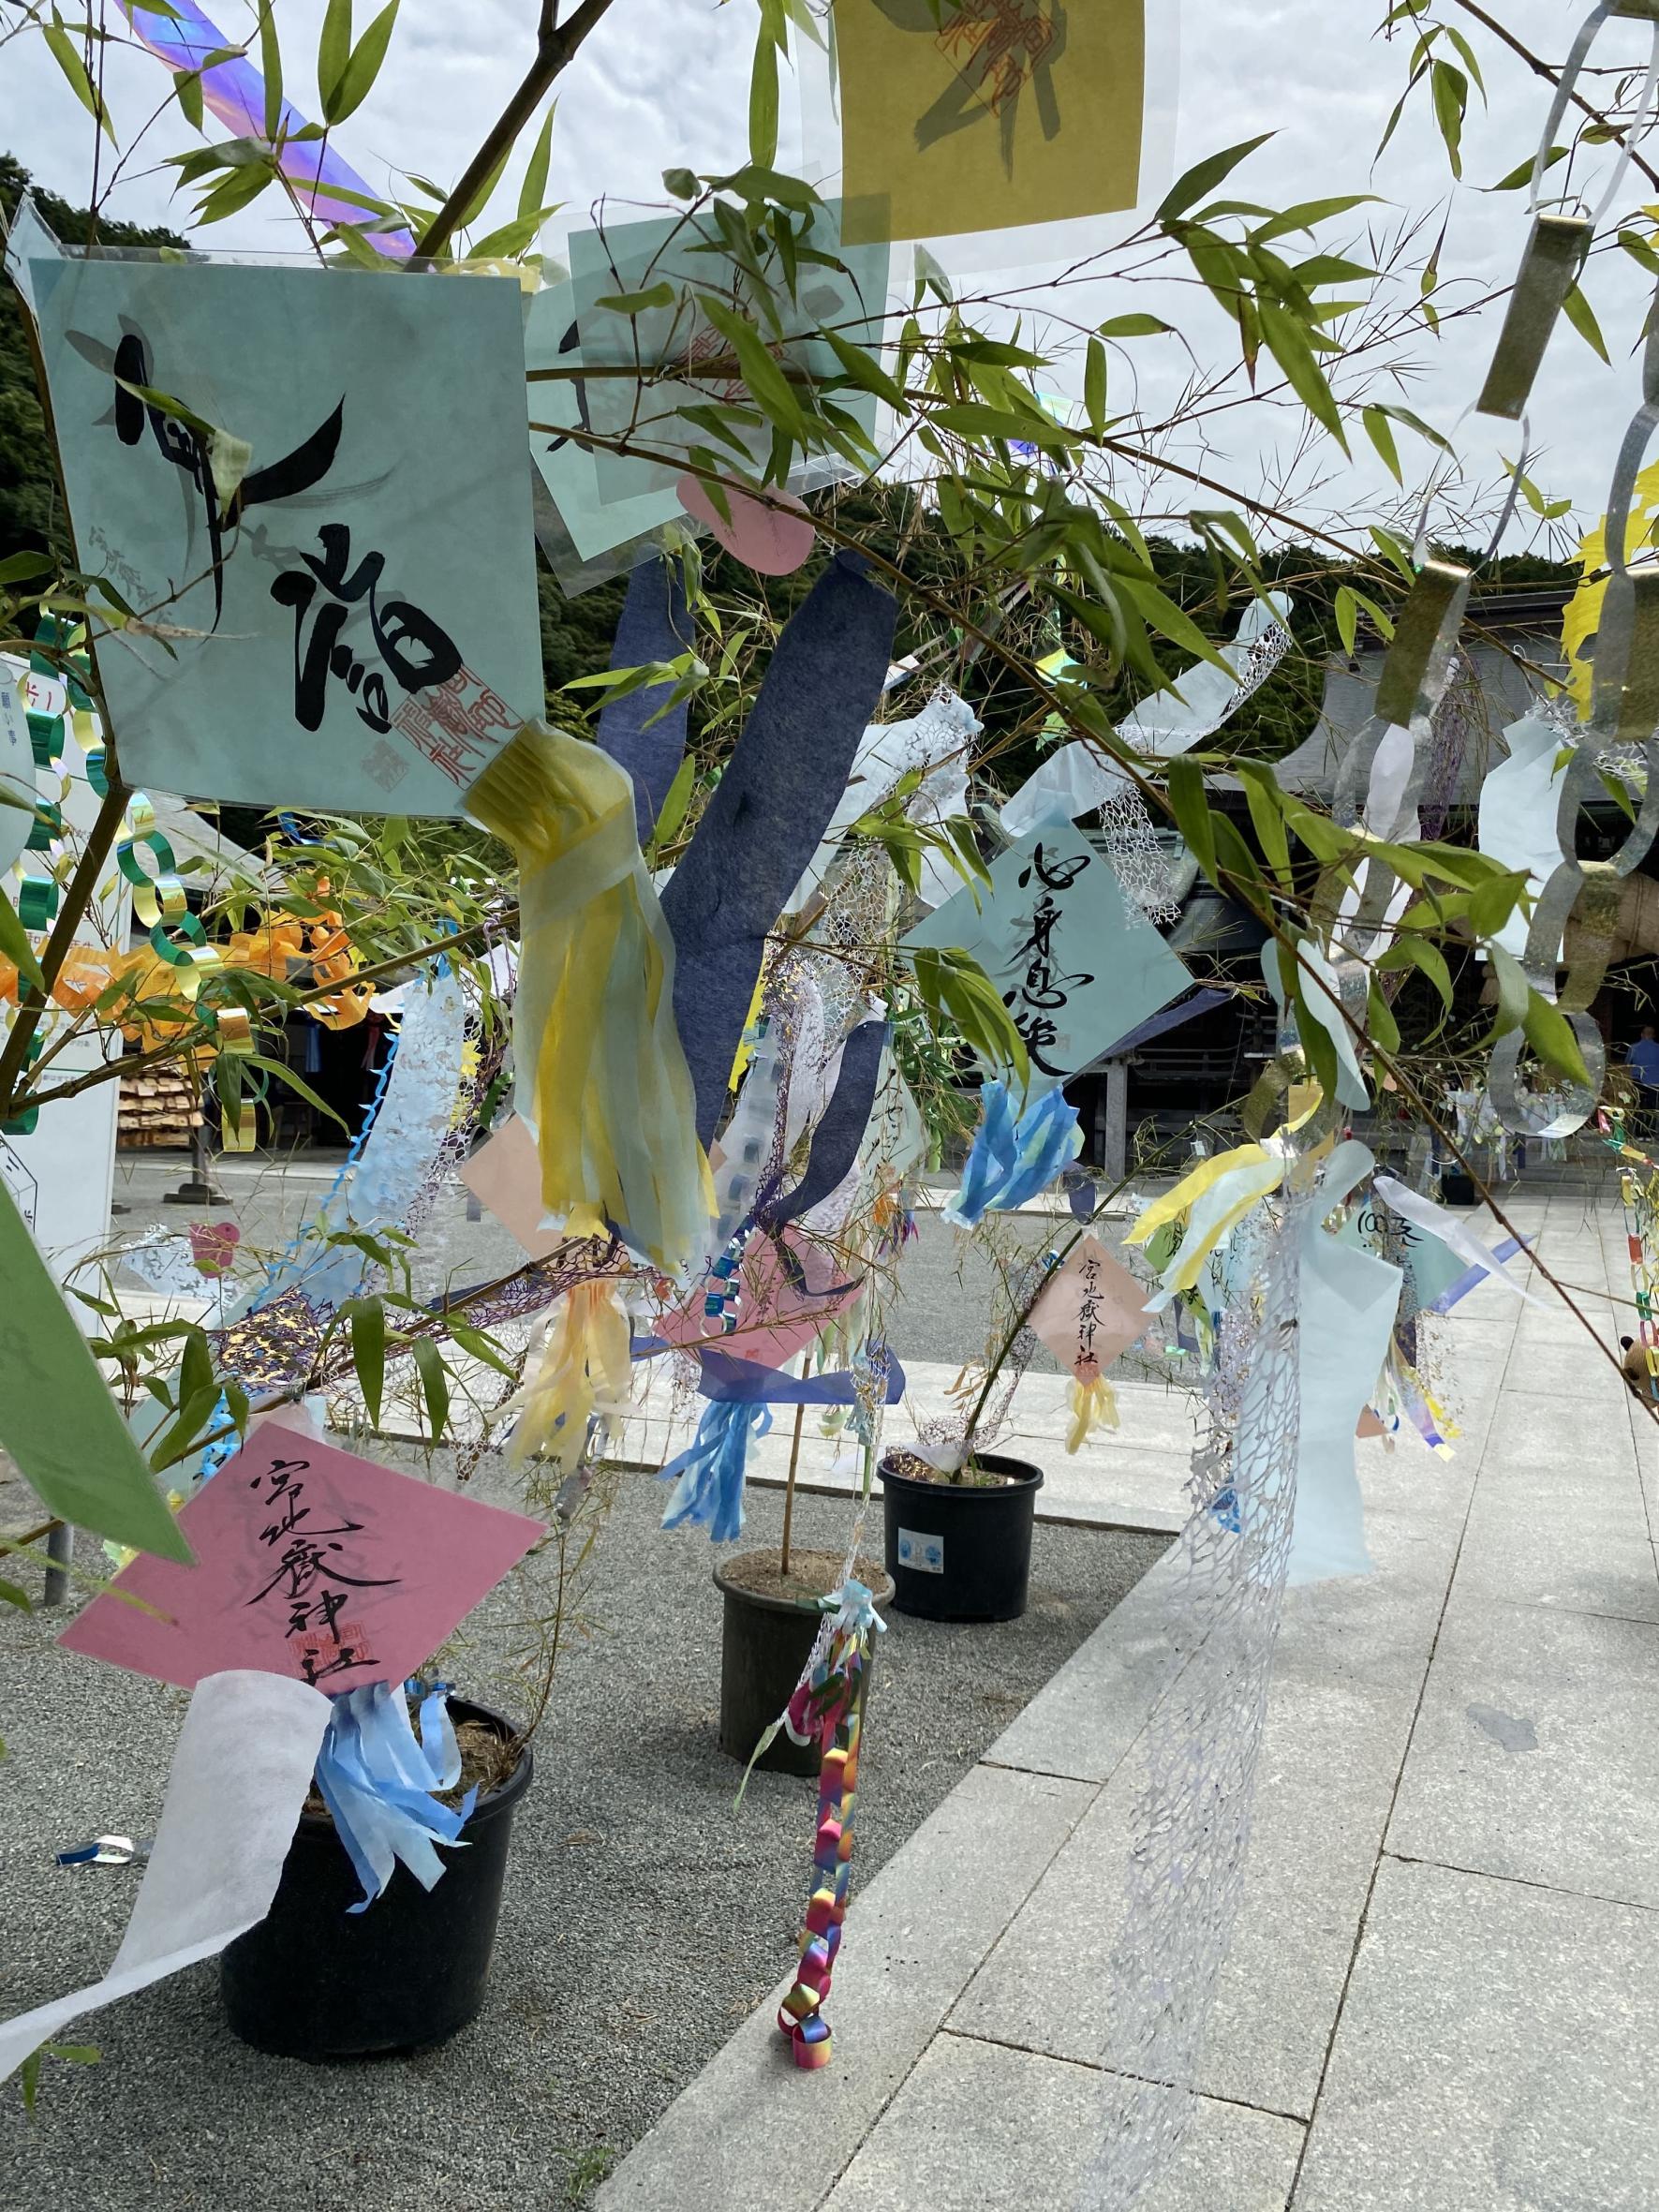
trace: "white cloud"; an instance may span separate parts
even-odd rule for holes
[[[1278,135],[1234,179],[1240,196],[1275,205],[1337,191],[1376,190],[1391,207],[1359,212],[1336,230],[1359,239],[1368,213],[1389,221],[1408,208],[1448,223],[1442,272],[1477,291],[1510,282],[1527,232],[1526,194],[1478,191],[1531,152],[1543,120],[1547,87],[1471,24],[1489,71],[1490,111],[1472,115],[1464,147],[1467,186],[1456,191],[1422,98],[1373,172],[1371,156],[1405,75],[1406,47],[1370,37],[1382,0],[1186,0],[1176,168],[1269,128]],[[618,0],[561,83],[550,191],[579,222],[596,199],[657,200],[664,166],[720,169],[743,158],[751,0]],[[380,84],[340,134],[343,150],[374,185],[385,186],[395,159],[445,184],[459,173],[530,57],[534,6],[523,0],[407,0]],[[1537,389],[1533,429],[1541,479],[1599,512],[1617,444],[1638,395],[1631,351],[1639,334],[1648,288],[1616,246],[1599,255],[1589,282],[1615,363],[1609,370],[1563,325]],[[46,186],[81,200],[91,179],[92,125],[32,36],[4,50],[0,138]],[[1407,400],[1446,429],[1476,390],[1496,332],[1496,310],[1416,348],[1427,372]],[[131,157],[110,207],[131,219],[183,222],[159,157],[195,142],[174,109],[168,111]],[[1214,472],[1252,490],[1273,477],[1296,421],[1243,408],[1217,419]],[[124,139],[161,97],[161,66],[139,52],[111,53],[106,87]],[[315,96],[311,64],[324,0],[280,0],[288,93],[304,110]],[[1554,0],[1506,0],[1503,18],[1518,37],[1558,60],[1576,14]],[[1207,364],[1223,365],[1236,349],[1227,319],[1188,289],[1171,295]],[[1327,444],[1321,464],[1338,470],[1318,499],[1351,528],[1356,506],[1385,487],[1373,463],[1347,472]],[[264,200],[217,231],[223,245],[271,250],[292,245],[291,230]],[[1168,399],[1158,348],[1141,348],[1142,400],[1155,408]],[[220,27],[238,37],[253,20],[244,0],[225,0]],[[1100,315],[1157,301],[1101,287]],[[1639,25],[1611,26],[1607,54],[1634,54]]]

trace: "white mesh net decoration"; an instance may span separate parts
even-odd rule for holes
[[[1104,2144],[1083,2183],[1082,2212],[1128,2212],[1176,2155],[1191,2120],[1204,2032],[1237,1916],[1251,1823],[1262,1728],[1281,1609],[1295,1502],[1299,1424],[1297,1254],[1308,1195],[1260,1207],[1234,1231],[1233,1295],[1221,1327],[1207,1394],[1209,1431],[1193,1454],[1175,1617],[1177,1673],[1148,1724],[1148,1776],[1134,1808],[1127,1910],[1111,1962],[1108,2048],[1116,2095]]]
[[[1133,899],[1154,924],[1171,924],[1180,913],[1180,901],[1172,893],[1171,869],[1144,801],[1135,787],[1125,782],[1105,800],[1099,812],[1099,828],[1108,857],[1127,898]]]

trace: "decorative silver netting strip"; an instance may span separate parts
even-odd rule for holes
[[[1281,1615],[1295,1503],[1299,1427],[1297,1254],[1309,1196],[1301,1195],[1278,1207],[1263,1205],[1235,1231],[1234,1297],[1222,1323],[1208,1390],[1209,1430],[1193,1455],[1175,1618],[1177,1672],[1152,1714],[1146,1735],[1148,1776],[1135,1806],[1126,1914],[1113,1955],[1107,2050],[1117,2092],[1104,2140],[1083,2183],[1082,2212],[1128,2212],[1174,2159],[1192,2117],[1204,2033],[1237,1917],[1252,1811],[1260,1743]]]

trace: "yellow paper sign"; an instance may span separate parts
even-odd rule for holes
[[[847,245],[961,234],[1120,211],[1135,205],[1142,170],[1147,57],[1146,0],[963,0],[941,9],[930,0],[837,0],[834,16],[842,116],[843,240]]]

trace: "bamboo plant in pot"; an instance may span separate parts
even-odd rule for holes
[[[781,1537],[778,1548],[743,1552],[715,1567],[714,1580],[723,1598],[719,1742],[723,1751],[747,1766],[763,1736],[785,1708],[803,1672],[824,1614],[824,1595],[841,1582],[842,1557],[832,1551],[803,1549],[792,1540],[805,1406],[796,1404],[786,1486]],[[816,1741],[801,1744],[781,1729],[753,1762],[764,1770],[816,1776],[822,1748]],[[859,1556],[852,1572],[871,1590],[878,1610],[892,1602],[895,1583],[873,1560]]]

